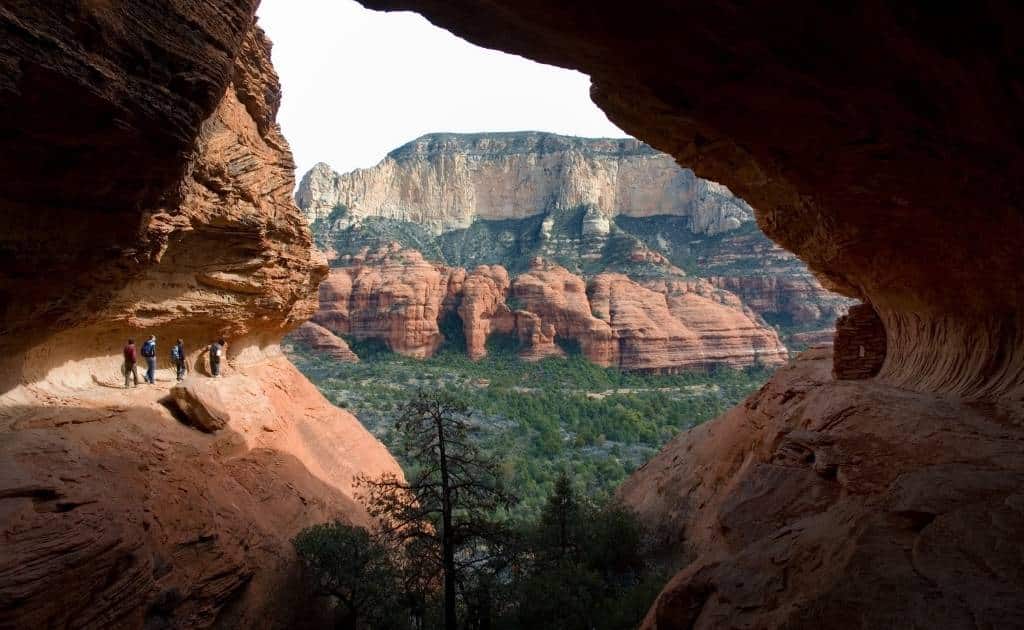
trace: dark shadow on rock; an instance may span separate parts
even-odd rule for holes
[[[301,627],[311,620],[329,618],[320,603],[305,595],[290,539],[304,526],[334,520],[366,522],[365,511],[337,489],[317,478],[295,456],[271,449],[220,449],[222,443],[245,444],[243,437],[229,428],[210,436],[182,427],[156,407],[133,407],[117,412],[111,422],[71,423],[60,419],[73,410],[38,406],[4,408],[4,417],[29,419],[25,430],[10,432],[0,444],[0,528],[6,533],[0,556],[0,616],[11,627],[118,626],[176,627],[214,623],[227,627]],[[57,418],[56,422],[32,423],[39,418]]]

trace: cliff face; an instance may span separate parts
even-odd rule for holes
[[[468,356],[474,360],[486,356],[486,341],[492,333],[512,333],[520,329],[515,315],[511,311],[507,304],[508,293],[511,283],[508,272],[499,265],[479,267],[468,274],[462,285],[461,298],[456,312],[462,321]],[[528,340],[527,345],[533,346]]]
[[[671,158],[633,140],[590,139],[526,132],[483,134],[432,134],[397,149],[375,168],[338,175],[321,163],[305,175],[295,198],[310,220],[317,245],[335,258],[389,246],[394,242],[423,253],[426,259],[468,269],[499,264],[514,275],[530,273],[530,259],[540,257],[566,268],[570,273],[590,279],[602,273],[621,273],[642,284],[685,275],[708,278],[720,288],[742,295],[744,302],[787,334],[827,330],[852,301],[826,290],[799,260],[767,239],[750,220],[752,209],[722,186],[694,177],[691,171],[677,167]]]
[[[364,523],[367,517],[351,498],[354,473],[401,472],[386,450],[350,415],[331,406],[278,352],[278,340],[315,311],[316,287],[327,268],[290,196],[293,183],[291,154],[274,121],[280,90],[269,60],[270,45],[253,22],[253,4],[202,2],[179,8],[155,1],[124,10],[104,2],[57,8],[24,4],[0,10],[3,122],[2,151],[7,177],[2,185],[2,256],[0,332],[0,431],[3,435],[0,522],[6,538],[0,557],[0,617],[15,626],[208,626],[227,610],[240,626],[314,622],[318,607],[296,590],[291,536],[304,526],[333,518]],[[184,337],[194,379],[207,371],[203,347],[220,335],[229,340],[224,379],[208,382],[226,426],[210,436],[183,425],[177,407],[166,398],[173,377],[165,357],[175,337]],[[120,350],[128,336],[141,341],[149,332],[159,336],[157,385],[123,391]],[[61,109],[74,102],[75,116]]]
[[[359,362],[358,356],[354,354],[346,342],[326,328],[311,321],[306,321],[293,332],[292,338],[315,351],[336,361],[347,363],[355,363]]]
[[[215,111],[236,71],[236,56],[249,34],[255,2],[238,2],[227,8],[200,2],[184,11],[156,1],[137,11],[117,11],[99,2],[65,6],[25,3],[0,9],[0,96],[5,110],[2,161],[4,177],[0,192],[6,211],[0,214],[0,349],[4,392],[20,380],[22,353],[57,331],[88,322],[114,291],[159,259],[167,226],[153,218],[181,201],[184,177],[202,125]],[[144,54],[145,63],[129,64],[123,61]]]
[[[787,315],[794,324],[810,323],[826,319],[833,319],[839,315],[841,300],[834,299],[813,277],[752,276],[735,276],[713,277],[709,280],[716,286],[736,294],[752,309],[759,313],[775,313]]]
[[[89,269],[66,268],[34,283],[46,287],[59,286],[67,278],[80,277],[80,284],[67,290],[68,296],[38,305],[31,290],[7,303],[11,316],[3,339],[11,369],[4,370],[4,391],[21,383],[49,380],[68,385],[91,384],[88,366],[116,372],[119,350],[127,337],[156,331],[163,339],[186,338],[193,352],[220,334],[231,338],[237,346],[270,344],[312,314],[316,307],[315,288],[326,273],[326,260],[312,245],[311,237],[289,196],[294,165],[288,147],[274,121],[279,93],[277,78],[269,62],[269,43],[258,29],[251,28],[244,37],[224,95],[211,114],[198,125],[188,161],[178,180],[169,185],[162,198],[133,218],[133,232],[117,245],[102,245],[112,235],[104,232],[103,220],[38,228],[52,238],[82,239],[85,250],[94,231],[98,246],[109,258],[91,277]],[[4,235],[20,244],[32,241],[19,223]],[[43,307],[44,316],[23,320],[18,313]],[[84,307],[72,309],[71,304],[81,292]],[[19,278],[18,270],[5,272]]]
[[[471,358],[485,357],[487,338],[493,334],[511,334],[520,340],[520,355],[529,360],[563,353],[556,340],[578,343],[582,355],[597,364],[631,370],[664,372],[720,366],[779,365],[788,355],[775,332],[767,326],[734,295],[701,280],[662,281],[643,286],[621,274],[601,274],[588,281],[542,259],[535,260],[528,271],[511,279],[503,266],[482,266],[470,272],[426,261],[418,251],[403,250],[396,244],[373,252],[364,252],[345,261],[349,265],[333,269],[320,290],[321,307],[314,319],[329,330],[361,340],[376,338],[400,354],[421,358],[433,355],[445,340],[442,329],[446,317],[460,319],[468,353]]]
[[[325,314],[315,316],[316,321],[337,333],[351,335],[357,339],[377,339],[385,341],[391,350],[409,356],[424,358],[432,355],[444,341],[438,323],[442,315],[453,272],[443,266],[428,262],[418,252],[402,250],[397,247],[355,258],[351,267],[333,270],[321,290],[321,300],[325,301]]]
[[[820,349],[801,354],[792,366],[780,368],[762,390],[725,415],[677,437],[621,487],[618,494],[652,526],[662,547],[686,567],[671,580],[647,618],[645,628],[788,627],[1016,627],[1022,623],[1019,557],[1007,558],[1002,544],[1024,536],[1020,484],[1024,475],[1012,444],[1024,438],[1020,405],[999,405],[996,412],[950,395],[934,401],[877,380],[833,381],[831,353]]]
[[[590,74],[593,98],[620,127],[739,194],[756,208],[757,222],[769,237],[799,256],[830,287],[869,303],[885,343],[874,335],[831,357],[814,355],[776,378],[744,406],[679,438],[622,491],[652,524],[684,536],[683,569],[663,591],[646,622],[649,628],[994,627],[1022,626],[1021,557],[1006,553],[1022,535],[1020,480],[1024,465],[1017,456],[1024,387],[1022,254],[1024,181],[1023,96],[1016,86],[1024,56],[1013,35],[1024,23],[1021,8],[1011,5],[961,6],[938,12],[911,5],[837,6],[803,1],[780,13],[775,6],[704,3],[699,5],[591,3],[583,13],[575,5],[525,1],[361,0],[367,7],[414,10],[475,43]],[[860,358],[882,359],[876,377],[833,381],[830,373],[863,375]]]
[[[668,215],[688,217],[695,233],[714,234],[734,228],[754,216],[749,206],[720,185],[695,177],[692,171],[680,167],[669,157],[633,139],[586,139],[534,132],[475,134],[432,134],[417,139],[395,150],[376,166],[339,175],[321,162],[302,178],[295,198],[310,222],[329,217],[337,205],[347,207],[346,222],[357,222],[364,217],[382,217],[419,224],[435,234],[469,227],[476,220],[520,219],[559,209],[593,207],[600,217]]]

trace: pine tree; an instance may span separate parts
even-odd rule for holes
[[[553,492],[548,498],[541,511],[538,533],[538,542],[541,549],[554,550],[559,562],[564,562],[577,552],[578,532],[583,517],[580,502],[567,473],[563,471],[556,480]]]
[[[486,543],[500,537],[500,527],[491,520],[497,510],[510,508],[515,499],[503,490],[495,461],[480,453],[471,440],[467,405],[446,392],[428,392],[421,390],[404,406],[394,428],[401,437],[401,452],[412,466],[408,481],[389,474],[376,479],[360,477],[356,483],[366,491],[360,497],[371,515],[380,520],[383,532],[412,553],[424,567],[432,567],[444,579],[444,627],[449,630],[457,629],[456,608],[456,587],[467,568],[487,560]]]

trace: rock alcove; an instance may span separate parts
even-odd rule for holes
[[[621,3],[474,2],[363,0],[372,9],[410,9],[476,43],[589,73],[593,98],[620,127],[750,201],[764,232],[805,260],[832,287],[872,305],[859,331],[885,331],[856,342],[855,359],[882,359],[855,372],[859,380],[835,380],[828,354],[807,353],[740,407],[672,443],[620,490],[684,566],[666,587],[646,620],[647,627],[1011,627],[1024,625],[1024,560],[1012,551],[1024,535],[1022,264],[1024,161],[1024,55],[1015,38],[1024,20],[1020,6],[820,5]],[[282,568],[274,552],[254,558],[238,552],[257,538],[283,549],[287,528],[348,510],[342,473],[394,467],[384,450],[356,427],[330,438],[353,447],[335,455],[316,448],[332,411],[275,352],[277,339],[310,315],[314,288],[325,271],[291,202],[291,156],[273,121],[279,91],[263,36],[254,26],[255,1],[11,3],[0,8],[0,147],[0,261],[0,361],[3,431],[1,612],[16,625],[104,625],[175,619],[184,624],[212,624],[225,609],[295,621],[272,598]],[[86,399],[80,393],[94,372],[114,373],[123,330],[143,331],[159,325],[171,336],[231,335],[239,411],[231,436],[209,439],[158,430],[167,417],[146,398]],[[249,413],[254,399],[277,421],[265,431]],[[185,536],[211,527],[217,536]]]

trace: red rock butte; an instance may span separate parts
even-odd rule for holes
[[[375,251],[362,251],[349,259],[346,266],[333,268],[320,287],[320,307],[313,319],[331,334],[383,341],[391,351],[417,358],[431,357],[445,341],[441,329],[445,318],[455,316],[461,321],[468,355],[473,359],[485,357],[487,339],[496,332],[518,337],[521,357],[528,360],[565,354],[557,342],[562,339],[578,344],[583,357],[599,365],[643,372],[667,372],[717,367],[777,366],[786,362],[788,354],[775,332],[733,294],[717,288],[708,280],[684,278],[650,281],[644,286],[619,273],[601,273],[588,282],[558,265],[539,259],[533,260],[529,269],[512,280],[501,265],[481,265],[469,272],[427,261],[419,251],[403,249],[396,243]],[[299,329],[308,344],[307,329]]]
[[[604,2],[361,0],[373,9],[411,9],[472,42],[590,74],[593,98],[619,127],[749,201],[765,234],[798,255],[831,286],[870,305],[840,325],[835,357],[811,350],[732,412],[675,439],[619,492],[657,531],[665,551],[681,564],[644,621],[647,628],[1024,627],[1024,491],[1024,316],[1024,116],[1022,7],[1008,3],[863,5]],[[0,616],[14,626],[210,625],[226,611],[241,624],[296,623],[303,606],[287,595],[288,537],[303,524],[330,517],[361,518],[347,496],[346,473],[395,469],[393,459],[350,417],[332,408],[276,352],[277,341],[311,314],[325,266],[290,199],[292,159],[274,121],[280,93],[269,59],[269,44],[254,25],[255,1],[9,3],[0,8],[0,203],[0,391],[2,395]],[[212,436],[183,426],[150,394],[116,391],[122,337],[156,329],[162,340],[185,336],[195,351],[217,335],[229,335],[228,374],[216,405],[230,420]]]

